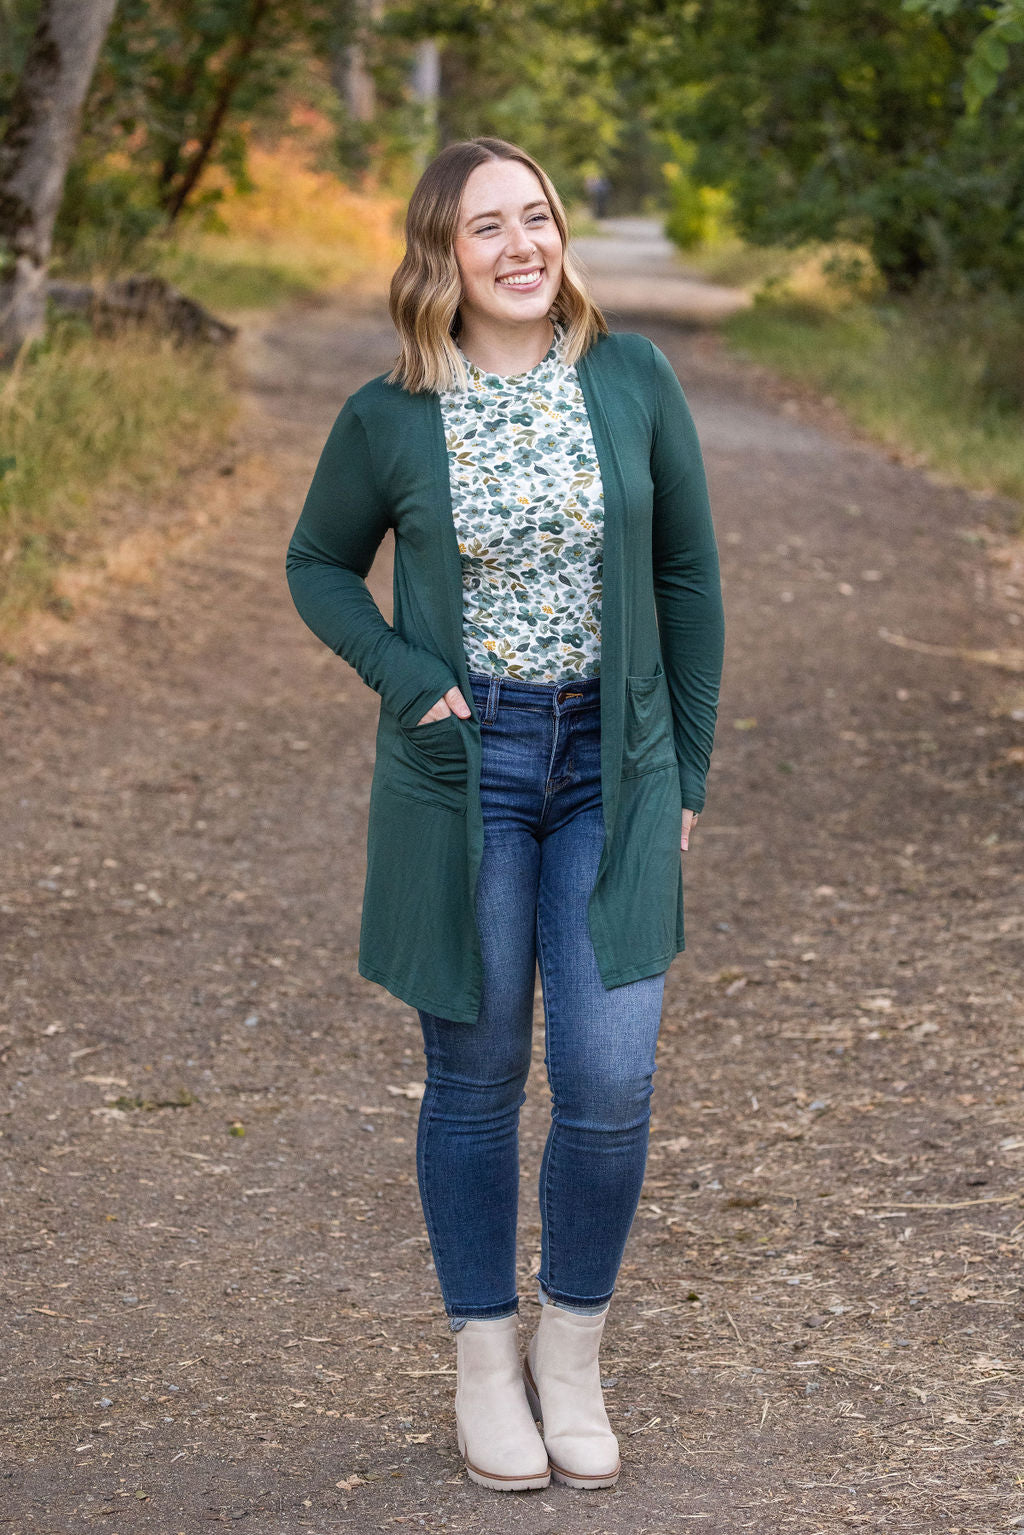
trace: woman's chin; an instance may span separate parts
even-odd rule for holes
[[[504,320],[520,321],[525,323],[536,322],[545,318],[552,307],[553,297],[543,288],[534,293],[510,298],[500,298],[493,312]]]

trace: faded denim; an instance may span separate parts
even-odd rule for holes
[[[417,1170],[426,1226],[450,1328],[457,1331],[468,1319],[517,1313],[516,1230],[519,1183],[518,1123],[531,1056],[536,968],[539,964],[545,1013],[545,1064],[552,1096],[552,1119],[538,1178],[543,1247],[537,1279],[540,1299],[586,1314],[601,1311],[611,1298],[644,1178],[664,973],[605,990],[588,929],[587,908],[605,838],[601,803],[599,678],[547,686],[469,672],[482,730],[481,802],[486,836],[475,902],[484,962],[483,1003],[477,1024],[455,1022],[419,1011],[428,1071],[417,1138]]]

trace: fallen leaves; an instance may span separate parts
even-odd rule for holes
[[[691,1144],[691,1139],[685,1135],[681,1135],[670,1140],[662,1141],[658,1143],[660,1149],[675,1153],[690,1148]]]

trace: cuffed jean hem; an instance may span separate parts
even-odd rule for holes
[[[517,1297],[513,1302],[475,1308],[460,1308],[456,1311],[449,1313],[449,1327],[452,1332],[460,1331],[470,1319],[498,1319],[519,1314],[519,1302]]]
[[[538,1276],[537,1281],[539,1303],[543,1305],[553,1301],[560,1309],[584,1315],[601,1314],[609,1305],[612,1297],[611,1292],[604,1300],[582,1300],[571,1297],[565,1297],[559,1292],[546,1288]]]

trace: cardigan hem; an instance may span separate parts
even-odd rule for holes
[[[614,972],[609,979],[602,978],[606,990],[608,990],[662,973],[668,969],[673,959],[685,949],[685,944],[680,943],[661,957],[623,970]]]
[[[430,998],[396,983],[394,979],[370,965],[359,960],[357,967],[358,972],[362,977],[382,986],[391,994],[417,1011],[421,1010],[451,1022],[470,1024],[476,1024],[479,1016],[479,1008],[469,1017],[464,1010],[455,1012],[442,1004],[436,999]]]
[[[457,1013],[436,1000],[400,987],[384,973],[360,961],[357,968],[362,977],[382,986],[391,994],[411,1007],[452,1022],[476,1025],[479,1017],[479,1007],[472,1017]],[[669,968],[674,958],[685,950],[685,943],[680,943],[663,955],[625,970],[615,971],[609,979],[602,978],[606,991],[663,973]]]

